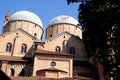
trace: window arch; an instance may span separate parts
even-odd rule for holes
[[[11,43],[7,43],[6,46],[6,52],[11,52],[12,48],[12,44]]]
[[[60,53],[61,49],[59,46],[56,46],[55,52],[56,51],[58,53]]]
[[[70,49],[70,54],[75,54],[75,49],[76,48],[72,47]]]
[[[10,76],[14,76],[15,75],[15,71],[12,67],[10,70]]]
[[[26,44],[22,44],[21,49],[21,53],[26,53],[27,49],[27,45]]]

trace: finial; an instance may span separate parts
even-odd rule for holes
[[[5,17],[8,18],[10,18],[10,9],[9,9]]]

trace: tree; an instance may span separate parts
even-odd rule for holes
[[[88,57],[90,57],[94,55],[96,55],[97,58],[102,65],[103,65],[104,69],[104,73],[107,74],[108,74],[116,80],[120,79],[120,0],[67,0],[69,5],[69,3],[77,2],[80,2],[79,9],[78,8],[79,13],[78,15],[79,21],[82,26],[83,30],[83,41],[85,45],[85,47]]]

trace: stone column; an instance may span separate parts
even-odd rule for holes
[[[68,72],[70,72],[70,76],[68,77],[73,77],[73,60],[71,58],[70,62],[70,66],[68,67],[70,67],[70,71]]]

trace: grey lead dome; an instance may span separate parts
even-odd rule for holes
[[[66,23],[70,24],[77,25],[79,24],[77,20],[70,16],[66,15],[61,15],[59,16],[58,16],[52,19],[49,24],[50,25],[62,23]]]
[[[40,28],[44,28],[43,27],[42,23],[40,19],[37,15],[32,12],[28,11],[19,11],[15,13],[10,17],[9,21],[22,20],[32,22],[42,27]]]

